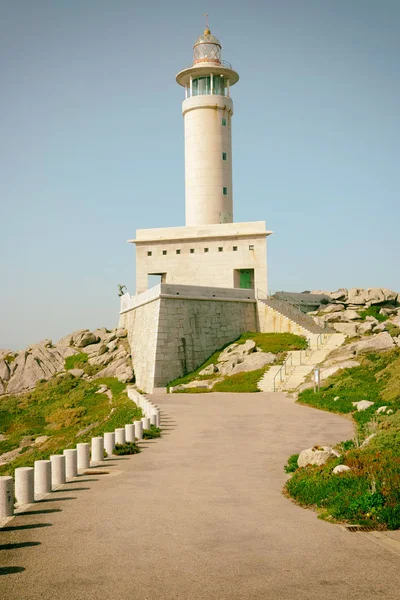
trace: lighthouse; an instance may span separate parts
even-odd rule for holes
[[[187,226],[229,223],[233,222],[232,150],[232,127],[233,103],[230,96],[232,86],[238,82],[239,76],[229,63],[222,60],[222,49],[220,41],[212,35],[208,26],[196,41],[193,48],[193,64],[178,73],[175,81],[185,89],[185,98],[182,105],[182,112],[184,119],[185,151],[185,210]]]
[[[182,105],[184,133],[185,179],[185,226],[137,230],[135,239],[128,240],[136,245],[136,297],[154,285],[155,277],[163,284],[257,290],[267,293],[267,273],[266,240],[271,231],[267,231],[264,221],[234,223],[233,210],[232,160],[232,136],[233,102],[231,96],[232,88],[239,80],[238,74],[231,65],[222,59],[222,44],[211,32],[208,26],[193,44],[192,65],[178,72],[175,80],[185,90]],[[252,198],[244,198],[244,202],[250,203]]]

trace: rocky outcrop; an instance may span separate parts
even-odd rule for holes
[[[34,388],[38,380],[48,380],[55,375],[65,371],[65,359],[75,354],[84,353],[88,356],[87,363],[93,367],[105,367],[94,376],[99,377],[107,376],[116,377],[124,382],[132,381],[134,375],[131,362],[129,347],[126,340],[126,331],[122,329],[116,329],[111,332],[102,327],[92,332],[88,330],[80,330],[64,337],[55,344],[48,340],[30,346],[22,352],[17,353],[4,350],[0,351],[0,394],[11,394],[24,392]],[[84,368],[74,368],[69,371],[75,377],[91,377],[90,372],[86,374]]]
[[[299,455],[297,463],[299,467],[304,467],[308,465],[322,465],[326,463],[330,458],[336,458],[340,456],[335,450],[328,446],[315,446],[315,447],[306,449],[302,451]]]

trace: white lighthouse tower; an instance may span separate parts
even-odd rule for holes
[[[182,105],[182,111],[184,118],[185,142],[185,166],[186,226],[192,226],[210,224],[233,223],[232,157],[231,127],[233,112],[233,105],[230,95],[230,89],[239,80],[239,76],[229,63],[221,60],[221,44],[217,38],[213,36],[207,26],[204,32],[195,42],[193,50],[193,64],[176,75],[177,82],[185,88],[185,99]]]

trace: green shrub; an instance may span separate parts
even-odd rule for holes
[[[296,471],[299,467],[298,466],[298,460],[299,454],[294,454],[289,457],[287,464],[284,467],[284,471],[287,473],[292,473]]]
[[[114,449],[113,454],[118,455],[129,455],[138,453],[142,450],[134,443],[132,442],[128,442],[124,444],[116,444]]]
[[[365,320],[367,316],[371,316],[375,318],[380,322],[385,322],[388,318],[387,316],[380,314],[379,310],[380,312],[381,307],[377,305],[373,305],[363,311],[359,311],[360,319]]]
[[[154,425],[150,425],[150,429],[147,429],[143,430],[143,439],[152,439],[157,438],[161,436],[161,429],[157,427]]]
[[[87,362],[88,362],[88,355],[85,353],[80,353],[67,357],[65,360],[65,369],[68,370],[79,368],[81,368],[81,369],[85,367]]]
[[[387,323],[386,328],[386,329],[392,337],[396,337],[400,336],[400,328],[396,325],[392,323]]]
[[[16,359],[17,355],[7,354],[4,358],[5,361],[9,364],[11,363]]]

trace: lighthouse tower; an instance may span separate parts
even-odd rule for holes
[[[182,105],[182,111],[184,118],[185,144],[185,186],[186,226],[228,223],[233,223],[232,155],[231,126],[232,128],[233,103],[230,97],[230,88],[239,81],[239,76],[232,66],[221,59],[221,44],[217,38],[213,36],[207,26],[204,32],[195,42],[193,50],[193,63],[190,67],[180,71],[176,77],[177,82],[185,88],[185,99]]]

